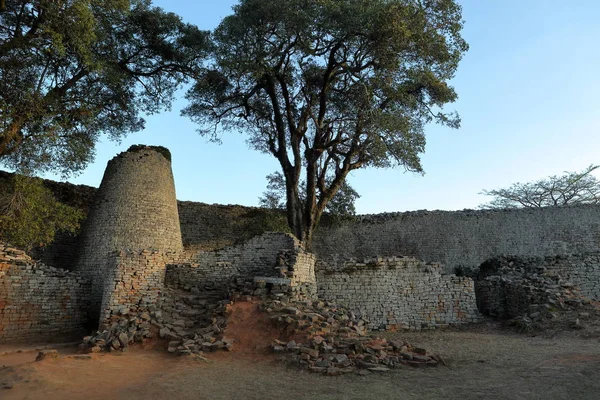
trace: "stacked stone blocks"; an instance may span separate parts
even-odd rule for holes
[[[118,250],[134,251],[149,249],[165,252],[179,252],[183,249],[171,163],[159,149],[141,146],[136,146],[128,151],[120,154],[109,161],[101,184],[83,229],[81,254],[76,269],[92,279],[92,286],[90,316],[94,320],[100,321],[107,278],[112,276],[114,266],[112,254]]]
[[[530,257],[508,256],[495,257],[483,263],[478,271],[475,284],[478,304],[479,309],[486,314],[496,317],[507,318],[513,318],[523,316],[537,316],[560,306],[566,301],[580,302],[585,299],[592,300],[600,300],[600,252],[586,253],[552,257]]]
[[[240,246],[232,246],[216,251],[200,251],[193,254],[186,254],[187,262],[171,264],[167,266],[166,281],[167,285],[182,289],[198,288],[199,290],[221,288],[225,291],[239,280],[254,281],[261,281],[277,279],[281,281],[276,284],[289,286],[294,295],[300,297],[314,297],[316,293],[314,270],[315,256],[303,250],[302,244],[290,234],[274,232],[269,232],[254,238]]]
[[[329,227],[322,226],[317,230],[313,243],[313,249],[319,258],[338,254],[344,258],[369,258],[377,255],[382,256],[408,255],[425,261],[442,263],[448,273],[454,273],[457,267],[476,267],[489,258],[504,254],[544,257],[591,252],[600,250],[598,238],[600,223],[600,205],[579,205],[578,206],[550,207],[535,209],[436,211],[420,211],[357,216],[353,220]]]
[[[369,320],[371,329],[428,329],[478,321],[481,317],[477,311],[473,279],[442,274],[444,268],[439,264],[428,264],[411,257],[377,257],[370,259],[340,259],[318,260],[316,273],[319,298],[343,305]]]
[[[157,303],[161,294],[164,290],[166,269],[167,264],[177,261],[180,254],[148,250],[132,251],[127,249],[111,254],[108,264],[109,268],[109,274],[106,278],[103,290],[102,312],[99,326],[104,329],[114,316],[129,312],[138,313]]]
[[[90,289],[90,281],[77,273],[50,267],[34,261],[22,251],[0,242],[0,342],[36,342],[55,339],[74,339],[83,334],[86,323]]]

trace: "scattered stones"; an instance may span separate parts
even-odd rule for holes
[[[589,304],[590,300],[584,296],[579,288],[565,278],[562,264],[573,261],[568,257],[548,257],[544,258],[503,256],[490,259],[483,263],[478,271],[470,273],[476,277],[476,290],[480,310],[491,316],[510,319],[510,323],[522,331],[528,331],[540,321],[557,318],[559,314],[571,311],[579,311],[584,306]],[[576,320],[572,327],[579,327]]]
[[[104,330],[98,332],[94,335],[85,337],[81,346],[83,350],[89,353],[117,351],[126,351],[133,343],[143,343],[148,339],[153,339],[158,331],[158,337],[169,341],[167,348],[168,352],[183,355],[195,354],[220,350],[231,350],[234,340],[222,338],[222,332],[226,324],[229,300],[223,300],[224,295],[222,290],[191,293],[185,291],[166,288],[155,306],[134,310],[123,307],[117,315],[113,314]]]
[[[89,355],[76,355],[69,357],[72,358],[76,360],[92,360],[92,357]]]
[[[42,361],[48,359],[55,359],[59,357],[59,354],[57,350],[43,350],[38,353],[38,354],[36,358],[36,361]]]
[[[279,297],[273,296],[260,300],[259,307],[270,316],[270,321],[281,330],[282,336],[303,337],[302,341],[294,340],[287,341],[274,340],[271,348],[276,353],[287,353],[289,361],[307,369],[308,371],[333,376],[337,376],[359,370],[365,370],[373,372],[385,372],[403,365],[426,366],[435,366],[440,362],[425,350],[400,341],[389,341],[385,339],[371,336],[365,328],[369,322],[359,318],[352,312],[328,302],[307,300],[290,302],[281,301]],[[238,295],[236,299],[243,299],[242,295]]]

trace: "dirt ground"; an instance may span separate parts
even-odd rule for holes
[[[61,349],[61,358],[35,362],[36,351],[0,355],[0,399],[88,400],[101,399],[288,399],[483,399],[600,399],[600,341],[598,337],[584,338],[565,332],[553,337],[530,336],[492,326],[482,325],[465,330],[386,333],[385,337],[397,337],[441,355],[448,365],[432,368],[420,369],[405,367],[382,374],[372,374],[364,377],[353,374],[337,377],[330,377],[309,373],[288,365],[269,352],[264,343],[277,332],[264,328],[265,322],[243,311],[233,315],[227,333],[238,341],[232,352],[221,352],[208,355],[208,362],[173,356],[160,348],[133,349],[129,352],[93,355],[91,359],[76,359],[74,347]]]

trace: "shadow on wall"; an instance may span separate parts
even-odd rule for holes
[[[475,284],[478,307],[484,314],[501,318],[529,317],[534,319],[545,316],[550,312],[584,304],[592,300],[600,300],[600,251],[563,256],[547,257],[529,257],[509,256],[495,257],[484,262],[479,269],[470,272],[476,279]]]

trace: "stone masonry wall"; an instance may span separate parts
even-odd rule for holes
[[[0,242],[0,343],[11,342],[37,342],[45,340],[70,339],[79,338],[84,333],[87,320],[88,297],[90,289],[90,282],[77,273],[50,267],[34,261],[23,252]]]
[[[427,264],[411,257],[379,257],[360,262],[354,259],[343,260],[335,259],[324,261],[318,260],[316,269],[318,293],[319,298],[342,305],[354,311],[361,317],[370,321],[370,329],[384,329],[401,328],[418,330],[472,322],[479,320],[476,302],[473,279],[442,274],[441,264]]]
[[[184,201],[178,201],[178,207],[183,243],[187,247],[210,251],[241,244],[258,235],[271,231],[284,231],[288,229],[285,215],[282,211],[236,205],[207,204],[198,202]]]
[[[296,300],[309,299],[317,299],[317,286],[315,273],[316,255],[306,251],[302,248],[296,248],[291,250],[282,250],[278,256],[278,260],[282,273],[289,281],[289,287],[288,292],[291,297]]]
[[[582,295],[594,300],[600,301],[600,251],[580,254],[573,254],[551,257],[544,257],[539,266],[544,267],[549,275],[559,276],[576,286],[580,290]]]
[[[188,262],[168,266],[166,281],[168,285],[182,288],[192,286],[196,286],[210,288],[221,287],[225,288],[228,283],[238,277],[251,279],[257,276],[280,276],[280,267],[277,261],[280,250],[300,248],[300,242],[290,234],[271,232],[254,238],[240,246],[232,246],[216,251],[199,251],[193,254],[186,254]]]
[[[565,301],[579,301],[579,297],[595,300],[600,300],[600,252],[551,257],[522,257],[512,256],[496,257],[486,261],[480,267],[475,285],[479,309],[486,314],[504,318],[513,318],[519,316],[537,316],[546,311],[557,307],[564,306]]]
[[[173,262],[180,256],[176,253],[167,253],[149,250],[132,251],[127,249],[112,254],[108,263],[109,276],[106,277],[103,288],[103,297],[99,324],[102,328],[113,316],[123,312],[141,312],[151,305],[156,304],[160,295],[164,290],[165,281],[166,265]]]
[[[338,254],[343,258],[356,257],[390,256],[401,254],[412,256],[430,262],[441,262],[448,272],[453,272],[457,266],[475,267],[491,257],[504,254],[531,256],[549,256],[596,251],[600,250],[600,207],[592,205],[536,209],[461,211],[425,211],[359,216],[355,222],[349,222],[330,228],[323,227],[316,232],[312,249],[320,258]]]
[[[324,258],[336,253],[345,258],[354,257],[392,256],[399,254],[409,255],[429,262],[442,262],[448,272],[453,272],[457,266],[476,267],[489,258],[504,254],[527,256],[550,256],[598,251],[600,247],[600,206],[589,205],[538,209],[502,210],[492,211],[476,210],[452,211],[423,211],[357,216],[355,222],[345,222],[327,227],[323,222],[314,239],[312,251]],[[233,205],[212,205],[187,201],[178,203],[179,215],[183,242],[186,246],[207,250],[211,250],[243,242],[262,232],[277,219],[263,209]],[[73,205],[79,204],[86,208],[95,189],[90,187],[80,187],[64,183],[48,182],[61,199]],[[53,251],[53,246],[35,255],[47,259],[55,259],[58,252],[62,257],[74,251]],[[56,248],[73,247],[76,238],[65,237],[59,240]],[[53,265],[69,268],[69,262],[62,263]],[[151,248],[147,244],[130,248]],[[4,179],[8,174],[0,172],[0,179]],[[266,230],[281,230],[284,224],[279,228],[272,227]],[[129,246],[121,246],[110,250],[116,250]]]
[[[123,249],[139,250],[150,249],[166,252],[183,250],[171,163],[163,154],[152,148],[142,148],[137,150],[121,153],[109,161],[101,184],[84,226],[81,241],[81,253],[76,269],[92,279],[92,289],[90,314],[92,319],[98,321],[100,316],[105,278],[111,274],[113,265],[106,264],[110,254]]]

